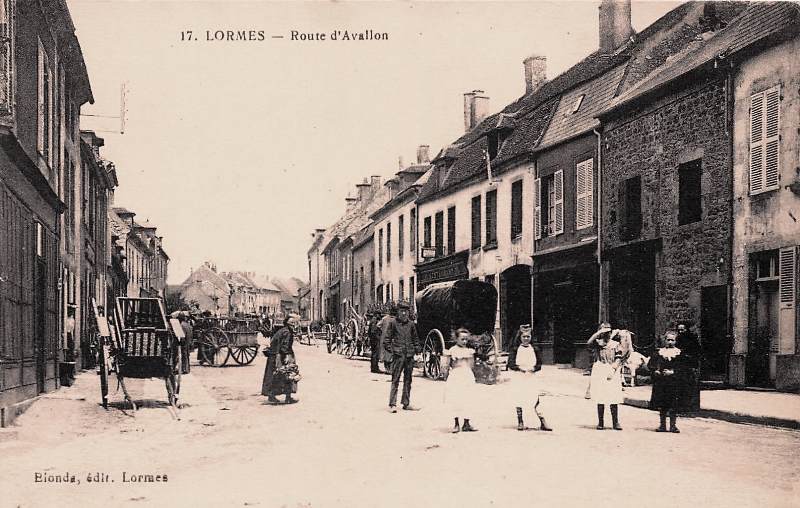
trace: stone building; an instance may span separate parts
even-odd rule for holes
[[[800,16],[796,3],[754,6],[747,18],[740,21],[734,45],[728,55],[733,99],[733,292],[732,296],[733,340],[729,364],[729,382],[734,385],[768,386],[783,390],[800,391],[800,323],[798,316],[798,246],[800,242],[800,173],[798,122],[800,115],[800,38]],[[726,367],[726,357],[714,357],[720,368]],[[744,38],[744,27],[758,29]]]
[[[733,113],[736,99],[730,90],[736,61],[729,56],[755,45],[769,33],[774,19],[783,19],[776,5],[699,3],[683,5],[683,23],[663,47],[658,68],[636,82],[623,81],[619,96],[601,116],[603,121],[602,162],[602,219],[603,287],[607,302],[606,313],[614,325],[632,329],[642,341],[652,340],[685,319],[694,324],[702,343],[701,375],[706,379],[724,381],[728,379],[727,358],[731,351],[731,294],[735,287],[731,275],[733,235]]]
[[[60,304],[62,291],[74,290],[79,271],[77,195],[74,191],[76,182],[69,180],[79,163],[79,112],[82,105],[93,100],[86,68],[70,15],[64,2],[45,0],[39,2],[4,0],[0,8],[0,134],[0,314],[0,426],[6,426],[13,418],[20,402],[57,387],[60,355],[66,341],[64,330],[66,306]]]
[[[352,295],[356,311],[362,314],[366,311],[371,309],[376,302],[375,297],[376,278],[374,252],[374,226],[371,222],[353,235],[352,255],[353,259],[353,274],[354,272]]]
[[[180,294],[187,303],[195,307],[202,312],[208,312],[216,316],[227,315],[230,308],[231,287],[222,275],[217,272],[216,264],[206,261],[199,267],[191,271],[190,275],[181,284]]]

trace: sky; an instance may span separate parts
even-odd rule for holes
[[[203,261],[212,261],[221,270],[242,270],[307,279],[307,253],[314,229],[328,227],[345,211],[345,198],[365,176],[380,175],[386,180],[399,169],[398,156],[408,164],[415,160],[417,145],[429,144],[431,157],[463,133],[463,93],[480,88],[490,97],[490,112],[495,112],[524,93],[523,59],[532,54],[546,55],[548,79],[556,76],[598,48],[598,1],[526,2],[385,2],[147,1],[67,0],[84,55],[96,103],[82,108],[81,129],[94,129],[106,142],[100,154],[115,163],[120,184],[115,193],[115,204],[137,212],[136,220],[156,224],[170,259],[168,283],[180,283]],[[632,6],[632,25],[638,32],[676,6],[676,2],[634,2]],[[388,33],[388,40],[341,40],[343,31]],[[214,40],[216,31],[253,31],[254,40]],[[121,84],[125,87],[125,134],[120,134]],[[292,40],[292,32],[305,35],[312,40]],[[339,39],[330,41],[331,33],[339,30]]]

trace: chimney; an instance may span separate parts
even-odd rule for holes
[[[352,211],[356,205],[359,199],[352,197],[349,196],[345,198],[346,204],[346,213],[348,213]]]
[[[363,182],[356,185],[358,199],[362,206],[366,206],[366,204],[372,197],[372,184],[368,183],[366,178],[364,178]]]
[[[546,73],[546,66],[547,60],[545,56],[535,54],[526,58],[523,62],[525,74],[526,94],[529,94],[539,89],[547,80]]]
[[[425,164],[430,162],[429,151],[429,145],[419,145],[417,152],[417,164]]]
[[[484,95],[484,91],[480,90],[475,90],[464,94],[464,109],[465,129],[467,132],[476,126],[484,119],[488,116],[489,101],[489,97]]]
[[[630,0],[601,0],[601,4],[599,8],[599,48],[601,53],[606,54],[612,53],[627,41],[633,34],[633,29],[631,23],[631,4]]]
[[[378,175],[373,175],[370,177],[370,181],[371,187],[372,187],[371,192],[373,196],[376,195],[379,190],[381,186],[381,177]]]

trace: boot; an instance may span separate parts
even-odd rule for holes
[[[278,404],[281,402],[273,395],[269,395],[268,398],[267,403],[270,404]]]
[[[667,431],[666,424],[666,411],[661,409],[660,414],[660,424],[658,428],[655,430],[658,432],[665,432]]]
[[[604,405],[602,404],[597,404],[597,411],[598,421],[597,430],[603,430],[604,428]]]
[[[680,433],[679,429],[676,426],[676,415],[674,412],[670,414],[670,432],[675,433]]]
[[[454,426],[451,432],[453,433],[457,433],[460,432],[459,418],[457,417],[455,418],[454,419]]]
[[[521,407],[516,407],[516,410],[518,422],[517,430],[520,431],[524,431],[525,429],[523,418],[523,414],[522,409]]]
[[[543,416],[539,416],[540,422],[540,430],[545,431],[552,431],[553,429],[547,425],[547,423],[544,417]]]
[[[612,417],[612,421],[613,429],[616,430],[623,430],[619,423],[618,414],[618,405],[613,403],[610,407]]]
[[[470,425],[470,423],[469,419],[464,418],[464,423],[462,427],[462,431],[467,432],[473,432],[478,430]]]

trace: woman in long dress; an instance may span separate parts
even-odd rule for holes
[[[450,367],[445,390],[447,405],[454,417],[454,425],[452,432],[456,433],[462,430],[466,432],[477,431],[470,423],[471,408],[475,401],[475,377],[473,371],[475,350],[467,346],[467,342],[470,336],[470,331],[464,328],[460,328],[454,332],[456,344],[447,351],[450,361]],[[459,427],[459,417],[463,417],[463,426]]]
[[[288,379],[278,371],[281,367],[295,365],[295,358],[293,348],[294,337],[297,324],[297,320],[292,314],[284,318],[284,326],[272,336],[269,348],[265,352],[267,359],[261,393],[268,397],[268,403],[273,404],[279,403],[277,395],[285,394],[285,404],[291,404],[299,401],[291,396],[297,392],[297,382]]]

